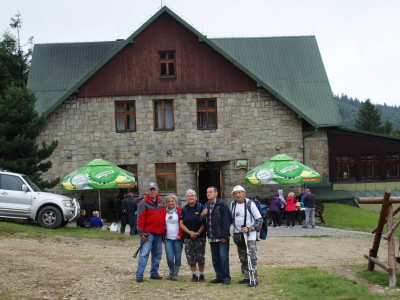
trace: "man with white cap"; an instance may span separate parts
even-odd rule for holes
[[[244,279],[239,281],[239,284],[247,284],[250,286],[255,286],[258,284],[257,267],[256,229],[262,225],[262,217],[257,207],[253,201],[244,197],[246,193],[243,187],[238,185],[232,189],[232,194],[235,199],[231,203],[231,211],[234,230],[234,241],[236,244],[239,257],[241,264],[241,269]],[[250,282],[248,258],[247,250],[245,242],[241,240],[242,234],[247,234],[247,245],[251,261],[252,267],[254,271],[254,277],[255,281]]]
[[[136,274],[136,282],[143,282],[143,275],[148,259],[150,252],[152,256],[150,274],[150,279],[163,279],[158,273],[159,265],[162,255],[162,235],[165,229],[165,219],[163,215],[162,210],[165,204],[163,200],[158,195],[158,185],[154,182],[150,182],[148,185],[148,189],[147,193],[139,204],[137,209],[138,223],[137,225],[138,229],[138,234],[140,235],[143,246],[141,247]]]

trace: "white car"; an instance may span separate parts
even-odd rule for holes
[[[77,219],[80,213],[80,207],[78,201],[65,196],[41,191],[26,175],[5,171],[0,168],[0,218],[30,219],[38,222],[41,227],[52,229],[65,226],[69,223]]]

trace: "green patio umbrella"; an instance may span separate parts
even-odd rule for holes
[[[134,175],[131,173],[114,165],[107,161],[102,159],[95,159],[82,167],[76,170],[65,177],[60,184],[62,189],[69,191],[76,190],[95,189],[99,190],[99,212],[101,216],[100,191],[102,189],[107,189],[126,188],[135,187],[136,183]]]
[[[302,164],[286,154],[278,154],[262,164],[251,170],[246,174],[245,179],[246,184],[250,185],[273,184],[315,184],[320,183],[321,177],[315,170]]]

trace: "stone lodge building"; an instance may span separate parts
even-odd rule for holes
[[[126,39],[108,42],[35,44],[27,87],[37,96],[36,110],[47,115],[47,122],[37,142],[58,140],[59,144],[52,157],[53,167],[46,175],[50,178],[63,177],[95,158],[102,158],[131,171],[137,178],[138,186],[134,191],[138,197],[146,191],[148,181],[157,181],[162,196],[172,192],[183,198],[188,188],[197,190],[201,202],[206,202],[205,191],[209,185],[217,186],[222,198],[230,201],[233,186],[244,183],[244,177],[247,171],[279,153],[285,153],[313,168],[329,182],[328,129],[342,125],[316,41],[314,36],[256,38],[207,38],[165,6]],[[280,186],[246,186],[247,195],[267,197]],[[118,191],[109,190],[102,199],[102,208],[107,197],[114,199]],[[85,191],[85,198],[96,198],[97,191]],[[237,160],[247,160],[248,166],[244,168],[237,165]],[[297,192],[300,186],[288,186],[283,189]],[[77,191],[70,196],[78,196]],[[61,192],[57,186],[54,191]]]

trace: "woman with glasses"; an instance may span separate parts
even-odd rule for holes
[[[179,269],[181,265],[181,257],[183,245],[183,233],[179,225],[180,223],[181,207],[177,205],[177,196],[173,194],[169,194],[165,199],[166,205],[163,209],[164,218],[166,223],[165,228],[165,250],[167,259],[167,263],[170,270],[167,280],[177,281],[178,277]]]

